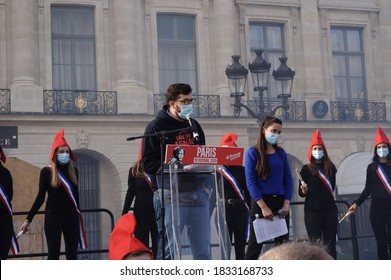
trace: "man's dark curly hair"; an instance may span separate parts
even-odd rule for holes
[[[178,95],[183,94],[183,95],[187,95],[191,93],[192,91],[192,89],[190,85],[188,84],[181,83],[177,83],[169,86],[166,92],[166,104],[169,105],[167,104],[171,101],[175,101],[178,99]]]

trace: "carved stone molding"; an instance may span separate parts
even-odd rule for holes
[[[88,131],[84,129],[78,129],[77,131],[76,138],[76,142],[78,146],[79,149],[88,149],[88,146],[90,141],[90,137]]]
[[[208,25],[209,17],[209,5],[210,1],[208,0],[203,0],[202,4],[203,4],[204,20],[204,24],[207,25]]]
[[[327,36],[328,24],[328,15],[327,10],[322,9],[320,13],[321,23],[322,34],[325,36]]]
[[[298,28],[299,28],[300,17],[299,12],[299,8],[295,7],[293,7],[291,8],[292,20],[292,27],[293,35],[296,36]]]
[[[44,5],[45,7],[44,0],[39,0],[38,3],[38,10],[39,14],[43,14],[44,10]]]
[[[365,150],[365,146],[366,140],[364,136],[360,135],[356,137],[357,151],[360,152],[364,152]]]
[[[379,13],[377,12],[371,12],[370,15],[371,29],[371,33],[372,39],[376,39],[376,36],[379,24]]]
[[[108,0],[102,0],[102,7],[104,16],[107,17],[108,15],[109,9]]]

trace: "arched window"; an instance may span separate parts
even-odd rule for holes
[[[99,170],[99,161],[90,156],[75,152],[77,160],[75,164],[79,172],[79,185],[80,207],[81,210],[86,209],[93,209],[100,208],[100,193]],[[101,249],[101,224],[100,213],[93,212],[91,213],[83,213],[84,223],[88,245],[88,250]],[[101,258],[100,254],[90,254],[85,256],[81,255],[79,258],[97,259]]]

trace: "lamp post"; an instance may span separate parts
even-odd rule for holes
[[[239,63],[240,55],[232,55],[233,63],[226,68],[226,73],[229,83],[231,92],[230,96],[234,98],[234,116],[239,118],[242,107],[248,111],[249,115],[261,122],[265,116],[271,115],[275,115],[276,111],[280,108],[284,109],[284,114],[289,107],[288,100],[291,96],[292,85],[295,72],[290,69],[286,64],[287,58],[283,57],[279,58],[281,64],[277,70],[273,70],[273,76],[276,83],[277,97],[282,100],[282,105],[278,105],[270,111],[265,110],[265,104],[263,100],[263,92],[268,89],[268,80],[271,64],[264,60],[262,56],[263,50],[255,50],[256,57],[252,63],[249,63],[249,68],[251,73],[254,86],[254,91],[258,92],[259,99],[258,108],[258,113],[254,112],[251,108],[241,102],[241,97],[245,95],[244,90],[247,78],[248,70]]]

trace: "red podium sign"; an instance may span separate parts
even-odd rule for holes
[[[179,145],[167,144],[166,147],[166,154],[165,163],[170,164],[170,163],[187,164],[195,164],[218,165],[222,165],[241,166],[243,163],[244,152],[244,148],[231,147],[209,146],[185,145]]]

